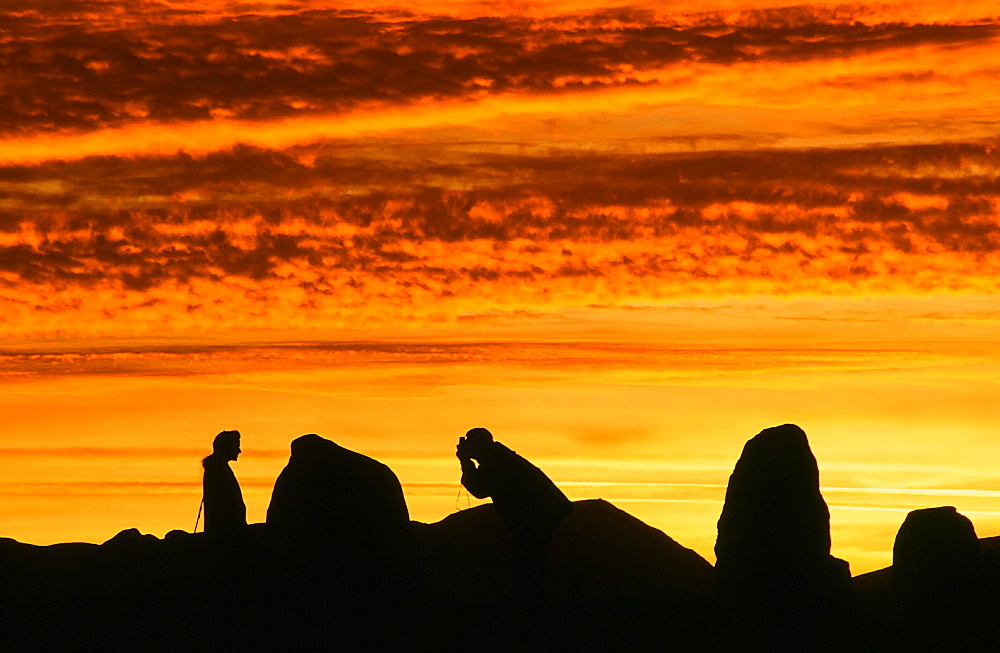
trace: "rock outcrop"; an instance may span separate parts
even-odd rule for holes
[[[762,639],[761,644],[778,644],[787,637],[795,638],[836,628],[836,614],[850,593],[850,575],[847,563],[830,555],[829,511],[820,491],[818,466],[805,434],[798,426],[787,424],[766,429],[747,442],[730,478],[724,507],[718,524],[716,576],[719,599],[734,621],[753,632],[739,634],[741,638]]]
[[[515,561],[515,542],[491,503],[452,514],[437,523],[414,525],[425,566],[428,589],[421,603],[425,611],[420,619],[436,637],[426,650],[718,650],[718,632],[710,599],[714,578],[711,563],[658,530],[602,499],[573,501],[571,513],[553,530],[542,595],[525,600],[516,598],[512,572]]]
[[[553,536],[545,586],[550,595],[568,599],[627,596],[690,601],[708,600],[713,594],[715,575],[712,565],[696,552],[681,545],[666,534],[604,500],[595,499],[574,502],[572,512],[556,527]]]
[[[572,512],[555,528],[550,547],[544,586],[546,597],[563,600],[609,599],[627,597],[663,600],[696,601],[710,599],[715,576],[711,564],[695,552],[682,546],[664,533],[601,499],[573,501]],[[511,597],[510,569],[514,563],[514,542],[491,503],[456,513],[435,524],[414,523],[427,570],[428,600],[461,603],[505,600]]]
[[[162,540],[128,528],[101,545],[76,543],[36,546],[2,539],[0,546],[0,650],[246,650],[259,645],[264,625],[255,612],[259,572],[269,567],[270,557],[260,548],[261,527],[249,528],[246,540],[239,544],[222,546],[204,534],[173,532]]]
[[[276,480],[267,514],[268,531],[322,540],[326,545],[353,546],[368,550],[373,542],[398,539],[410,530],[408,512],[401,486],[396,476],[389,467],[373,459],[345,448],[315,434],[308,434],[292,440],[290,460]]]
[[[975,590],[981,574],[981,558],[980,545],[972,522],[950,505],[910,511],[897,533],[893,549],[892,586],[896,593],[932,600],[957,600]]]
[[[302,549],[264,524],[250,524],[244,539],[232,540],[173,530],[161,539],[128,528],[103,544],[62,544],[36,547],[0,537],[0,650],[222,650],[279,651],[346,650],[385,651],[516,650],[714,650],[715,630],[711,606],[705,599],[713,581],[711,564],[662,533],[603,500],[579,501],[554,534],[547,597],[523,603],[513,600],[514,541],[491,503],[460,512],[433,524],[413,523],[429,582],[419,601],[402,601],[391,585],[377,586],[379,570],[356,559],[344,559],[334,541],[306,556],[289,557],[290,551]]]
[[[417,599],[421,584],[417,551],[400,482],[388,466],[312,433],[292,441],[290,460],[276,480],[267,514],[267,533],[273,548],[275,563],[269,584],[278,589],[271,601],[273,612],[287,627],[292,637],[281,644],[290,648],[306,649],[338,647],[345,641],[379,642],[374,648],[395,648],[394,635],[402,631],[404,616]],[[317,631],[316,623],[328,623],[326,631]]]
[[[972,522],[950,505],[910,511],[897,533],[893,549],[892,585],[901,621],[903,637],[915,644],[948,647],[958,644],[975,648],[983,641],[987,631],[985,608],[988,602],[984,557]]]

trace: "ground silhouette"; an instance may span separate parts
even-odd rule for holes
[[[1000,606],[1000,538],[977,539],[972,523],[949,506],[912,512],[902,524],[894,548],[894,567],[856,577],[851,591],[845,563],[830,556],[829,515],[819,490],[818,467],[801,428],[786,425],[764,430],[748,442],[732,474],[719,524],[716,568],[663,533],[601,499],[566,503],[540,470],[517,463],[539,489],[523,497],[554,496],[566,511],[549,530],[541,577],[529,593],[517,585],[518,541],[493,488],[494,502],[456,513],[434,524],[411,523],[398,479],[386,465],[313,434],[293,440],[289,462],[277,480],[265,524],[252,524],[227,535],[173,531],[161,539],[128,528],[103,544],[35,546],[0,538],[0,650],[146,650],[150,651],[317,650],[465,651],[540,650],[625,651],[654,650],[999,650],[1000,642],[995,616]]]
[[[855,579],[854,586],[862,632],[867,633],[869,645],[884,647],[889,645],[914,650],[995,650],[1000,643],[1000,633],[995,616],[1000,604],[1000,538],[977,538],[972,522],[950,505],[910,511],[894,539],[893,566],[862,575]]]

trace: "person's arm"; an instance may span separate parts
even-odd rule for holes
[[[462,471],[461,483],[470,493],[477,498],[482,499],[490,496],[491,492],[487,481],[482,472],[473,461],[471,456],[470,447],[465,437],[460,437],[456,449],[456,455],[460,462]]]
[[[482,473],[471,459],[467,458],[460,458],[462,473],[461,483],[472,495],[479,499],[488,498],[491,494],[485,479]]]
[[[233,494],[233,514],[234,524],[240,528],[244,528],[248,525],[246,513],[247,512],[245,502],[243,498],[241,486],[232,469],[227,465],[231,479],[231,490]]]

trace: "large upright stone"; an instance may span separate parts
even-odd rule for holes
[[[287,465],[276,480],[267,514],[267,526],[272,532],[285,533],[322,540],[324,545],[355,548],[368,552],[400,537],[409,537],[410,521],[402,489],[397,477],[388,466],[314,434],[308,434],[295,439],[291,444],[291,455]]]
[[[798,426],[787,424],[764,430],[747,442],[730,478],[724,508],[718,523],[716,576],[719,598],[740,625],[751,624],[749,636],[766,639],[755,644],[775,644],[792,630],[800,630],[800,634],[830,625],[830,617],[850,592],[850,573],[847,563],[830,555],[829,511],[820,491],[818,466],[805,434]]]
[[[278,559],[270,573],[275,576],[274,585],[279,589],[272,602],[274,618],[286,623],[286,630],[298,638],[270,647],[291,650],[327,650],[342,647],[353,638],[363,638],[372,650],[394,650],[393,638],[399,636],[400,616],[408,610],[420,589],[419,562],[405,500],[399,480],[388,466],[312,433],[297,438],[292,442],[289,462],[276,480],[267,514],[267,529]]]
[[[908,595],[954,599],[969,592],[978,581],[981,569],[981,553],[978,539],[972,522],[951,505],[910,511],[899,530],[894,543],[892,575],[894,591]]]
[[[983,557],[973,523],[950,505],[910,511],[897,533],[893,549],[892,584],[904,630],[903,637],[923,646],[948,648],[957,642],[978,649],[984,635],[984,609],[987,597],[984,593]]]

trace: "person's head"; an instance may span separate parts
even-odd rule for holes
[[[469,430],[465,436],[465,447],[471,457],[475,458],[487,450],[494,442],[492,434],[486,429],[481,427],[477,427]]]
[[[236,430],[227,430],[219,433],[215,438],[213,442],[213,455],[218,456],[225,460],[237,460],[238,456],[241,452],[240,445],[240,432]]]

